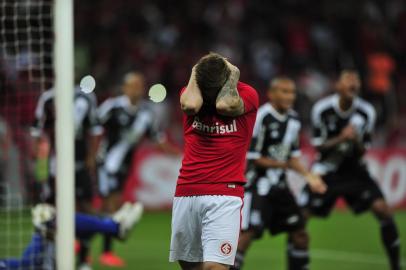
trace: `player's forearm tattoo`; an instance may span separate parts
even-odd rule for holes
[[[226,99],[233,98],[231,99],[239,98],[239,97],[236,86],[239,78],[239,74],[236,72],[232,72],[230,75],[229,79],[226,82],[220,91],[217,97],[217,102],[221,100],[222,99]]]
[[[224,85],[217,96],[216,103],[220,102],[224,102],[230,106],[230,113],[233,115],[239,115],[243,113],[244,111],[244,106],[243,102],[238,93],[237,89],[237,85],[239,78],[239,71],[232,71],[229,78]]]

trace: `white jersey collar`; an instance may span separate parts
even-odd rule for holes
[[[269,107],[269,110],[272,115],[278,120],[282,122],[286,121],[288,117],[288,113],[280,114],[282,113],[280,113],[275,109],[271,103],[268,103]]]
[[[134,113],[138,110],[138,106],[137,105],[133,105],[130,100],[128,96],[124,95],[122,95],[119,100],[120,105],[127,111],[130,113]]]
[[[357,97],[354,98],[351,106],[348,110],[344,111],[340,108],[339,102],[340,98],[338,94],[334,94],[332,99],[333,101],[333,107],[337,114],[341,117],[345,118],[352,114],[355,109],[359,101],[359,98]]]

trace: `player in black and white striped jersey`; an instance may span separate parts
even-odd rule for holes
[[[101,132],[101,128],[98,124],[97,117],[97,100],[94,93],[83,93],[79,87],[75,87],[74,94],[74,117],[75,139],[75,192],[76,210],[85,213],[93,213],[92,203],[93,195],[93,177],[95,168],[96,138]],[[42,93],[37,103],[34,123],[31,129],[31,134],[36,140],[36,146],[43,135],[47,136],[50,143],[50,154],[48,158],[48,180],[41,184],[41,188],[39,198],[39,202],[45,202],[55,205],[56,160],[55,153],[55,92],[53,88]],[[90,240],[84,238],[80,240],[79,264],[86,264]]]
[[[113,213],[119,208],[122,203],[121,195],[131,164],[134,151],[143,138],[147,137],[155,142],[163,151],[173,154],[180,154],[179,150],[168,143],[167,142],[165,133],[159,129],[157,118],[152,109],[150,104],[143,100],[145,89],[145,84],[143,74],[136,72],[129,72],[124,77],[122,87],[123,95],[107,99],[98,109],[98,119],[104,130],[103,139],[99,151],[99,156],[100,162],[98,170],[99,190],[103,198],[103,209],[108,213]],[[100,259],[104,265],[119,266],[124,265],[124,261],[112,252],[112,239],[106,235],[104,243],[104,251]]]
[[[291,169],[301,174],[316,192],[325,192],[325,186],[319,177],[310,173],[300,162],[299,137],[301,126],[298,116],[292,109],[296,94],[295,84],[291,79],[283,77],[273,79],[268,94],[270,101],[259,108],[253,134],[251,146],[247,156],[249,163],[246,175],[248,182],[244,196],[242,227],[235,264],[231,269],[242,269],[244,256],[252,241],[261,237],[264,230],[268,229],[272,235],[284,232],[289,233],[288,258],[288,269],[307,269],[309,261],[307,252],[308,246],[308,237],[305,227],[305,221],[286,180],[286,169]]]
[[[319,152],[319,157],[313,166],[312,171],[321,175],[328,188],[326,194],[316,194],[307,188],[303,192],[301,200],[309,214],[326,218],[330,213],[339,197],[343,197],[354,213],[358,214],[368,210],[372,211],[381,225],[381,237],[389,258],[391,270],[400,270],[400,242],[397,227],[390,210],[378,185],[370,175],[363,159],[363,155],[371,142],[376,116],[373,106],[366,101],[358,97],[361,84],[358,72],[351,70],[345,70],[341,72],[336,87],[338,92],[319,101],[313,106],[312,113],[313,137],[312,142]]]
[[[98,109],[98,119],[104,130],[104,134],[101,146],[100,145],[99,156],[103,162],[99,169],[99,187],[101,195],[108,197],[115,195],[116,191],[120,191],[123,186],[132,158],[133,151],[143,138],[147,137],[160,144],[165,144],[166,140],[166,134],[159,129],[153,110],[149,104],[142,100],[144,92],[144,79],[140,73],[128,73],[124,79],[123,90],[124,94],[117,97],[107,99]]]
[[[91,138],[101,134],[100,126],[98,126],[96,110],[97,106],[96,96],[92,93],[86,94],[81,91],[77,86],[74,91],[74,116],[75,138],[75,175],[76,173],[75,192],[77,205],[77,209],[83,212],[90,212],[90,204],[93,194],[91,178],[89,175],[88,166],[91,160],[95,161],[95,151],[92,147]],[[55,136],[55,92],[53,88],[42,93],[38,100],[35,112],[35,119],[31,129],[31,135],[38,140],[44,133],[48,138],[50,143],[49,172],[49,180],[41,195],[41,200],[54,204],[55,200],[55,192],[54,188],[55,180]]]

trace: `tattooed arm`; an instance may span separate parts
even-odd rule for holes
[[[198,113],[201,108],[203,103],[203,99],[199,88],[196,81],[195,72],[195,67],[193,67],[190,79],[188,84],[185,90],[182,94],[180,98],[181,109],[188,115],[194,115]]]
[[[230,75],[228,79],[223,87],[220,91],[217,97],[216,102],[216,108],[218,113],[222,115],[229,116],[238,116],[244,114],[244,105],[243,101],[239,95],[237,88],[237,84],[240,76],[240,72],[238,68],[227,61],[227,63],[231,71]]]

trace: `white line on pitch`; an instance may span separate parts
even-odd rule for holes
[[[354,252],[350,252],[337,250],[312,249],[310,254],[311,258],[326,260],[339,261],[344,261],[356,263],[371,264],[381,264],[385,265],[388,264],[388,260],[384,257],[380,255],[376,254],[360,253]],[[406,267],[406,260],[402,258],[401,265]]]

